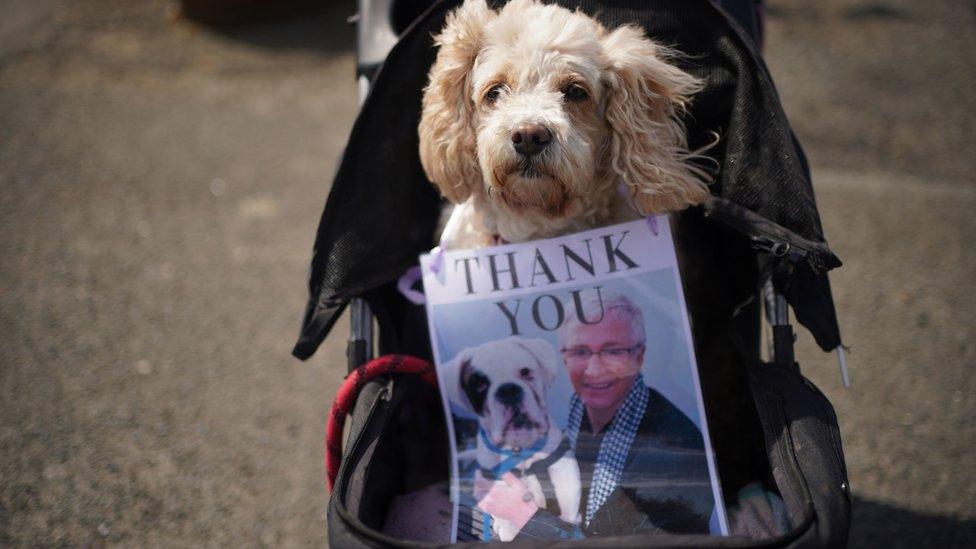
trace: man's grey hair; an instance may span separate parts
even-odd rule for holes
[[[596,291],[587,291],[581,301],[581,312],[586,321],[605,320],[611,313],[626,322],[630,328],[632,339],[636,345],[644,346],[646,342],[646,333],[643,312],[625,295],[601,288]],[[564,308],[567,312],[566,319],[559,330],[559,337],[560,347],[564,349],[572,346],[568,340],[572,329],[580,324],[576,311],[576,303],[571,299],[566,303]]]

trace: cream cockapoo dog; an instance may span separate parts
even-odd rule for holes
[[[468,0],[448,17],[444,30],[434,39],[440,49],[429,75],[419,128],[421,161],[427,176],[456,207],[442,235],[442,247],[466,248],[555,236],[701,203],[708,195],[706,173],[688,162],[696,155],[689,152],[681,119],[691,95],[701,88],[700,81],[665,61],[670,52],[645,37],[640,29],[628,25],[609,31],[587,15],[532,0],[513,0],[496,13],[482,0]]]

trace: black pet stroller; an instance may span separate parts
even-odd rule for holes
[[[560,5],[592,15],[609,28],[625,23],[641,24],[648,35],[687,54],[683,68],[708,82],[696,98],[687,121],[690,147],[701,147],[717,132],[722,139],[709,153],[720,167],[708,204],[675,215],[674,226],[709,426],[726,501],[731,504],[739,488],[757,480],[782,498],[789,518],[789,532],[769,538],[685,536],[613,537],[571,542],[554,540],[552,545],[613,546],[845,546],[851,518],[851,497],[835,413],[826,397],[802,375],[794,359],[788,305],[825,351],[838,350],[843,367],[841,340],[826,272],[841,263],[826,245],[803,152],[790,129],[758,49],[760,30],[753,2],[693,0],[557,0]],[[443,202],[420,168],[417,131],[422,89],[436,53],[431,39],[461,0],[359,0],[359,80],[365,100],[338,171],[318,229],[309,278],[310,296],[294,355],[304,360],[314,353],[347,305],[351,305],[352,335],[347,352],[355,398],[348,435],[329,504],[329,540],[334,547],[419,546],[381,533],[392,497],[445,480],[449,476],[447,431],[437,390],[417,376],[384,370],[368,381],[361,367],[377,353],[432,359],[423,307],[411,304],[397,290],[397,278],[435,244],[435,228]],[[768,353],[761,352],[762,324],[769,326]]]

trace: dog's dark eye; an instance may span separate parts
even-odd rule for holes
[[[484,101],[488,104],[492,104],[496,102],[504,88],[504,84],[497,84],[488,89],[484,96]]]
[[[520,376],[525,379],[531,379],[532,377],[532,372],[530,368],[522,368],[519,372]]]
[[[562,92],[567,100],[574,102],[581,102],[586,100],[589,96],[588,92],[581,86],[577,84],[570,84],[563,89]]]

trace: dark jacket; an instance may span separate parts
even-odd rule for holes
[[[584,537],[636,534],[651,535],[658,533],[708,533],[714,501],[702,434],[690,419],[658,392],[651,388],[647,408],[629,452],[619,484],[582,531]],[[576,457],[580,464],[582,485],[581,516],[585,516],[589,490],[600,445],[609,425],[599,433],[592,434],[585,412],[577,442]],[[576,529],[545,510],[539,510],[520,532],[516,539],[577,537]]]

